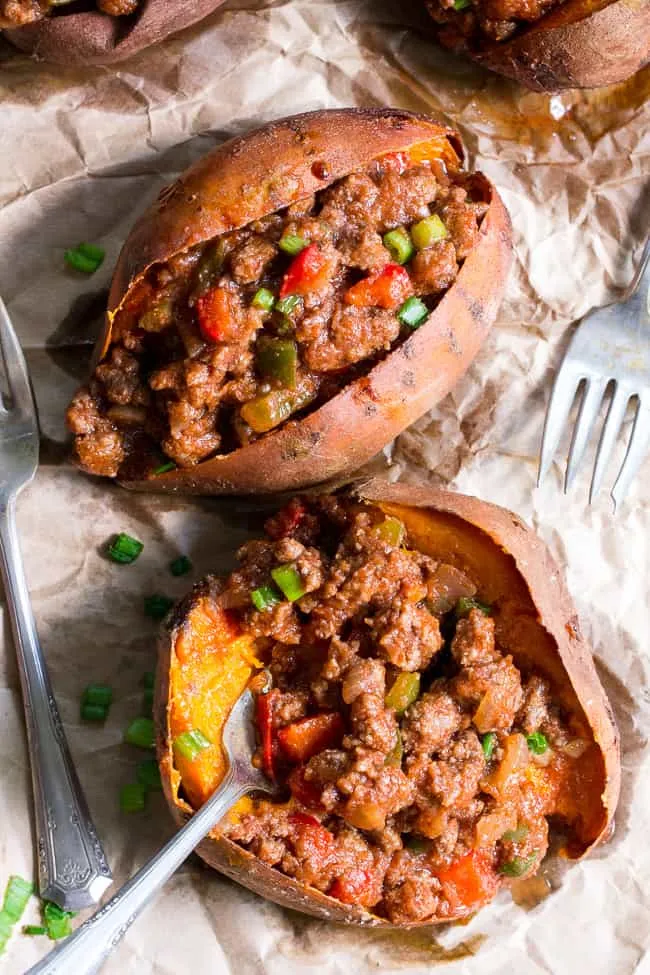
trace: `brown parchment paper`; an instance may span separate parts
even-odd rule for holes
[[[259,521],[254,504],[135,496],[83,477],[67,467],[62,411],[86,367],[119,245],[139,210],[178,172],[217,141],[272,117],[325,106],[391,104],[436,114],[461,129],[471,160],[497,183],[513,217],[516,259],[506,301],[490,338],[462,383],[440,406],[398,439],[375,464],[402,478],[421,476],[511,507],[538,529],[564,567],[622,731],[623,792],[614,840],[589,860],[566,871],[549,870],[554,892],[533,909],[503,897],[465,926],[404,936],[343,929],[282,911],[189,861],[129,932],[103,970],[112,975],[190,975],[425,973],[440,964],[449,975],[621,975],[650,973],[650,757],[649,591],[650,465],[640,471],[624,509],[613,519],[606,494],[590,509],[586,502],[591,454],[571,496],[562,496],[560,459],[541,488],[535,486],[537,455],[550,382],[577,316],[613,298],[631,277],[649,220],[650,72],[615,90],[550,97],[525,92],[435,49],[418,0],[297,0],[271,3],[237,0],[197,27],[113,69],[47,68],[0,47],[0,287],[28,353],[43,426],[42,467],[19,505],[20,528],[34,606],[69,741],[117,882],[122,883],[172,832],[161,797],[153,795],[146,814],[125,817],[118,812],[118,788],[133,779],[141,755],[122,743],[123,728],[140,710],[142,674],[154,666],[155,625],[142,615],[142,596],[157,591],[177,596],[203,572],[229,568],[232,550]],[[30,788],[17,674],[4,608],[0,605],[0,886],[13,871],[29,877],[33,870]],[[92,681],[107,681],[114,689],[114,703],[105,728],[79,725],[79,694]],[[100,243],[107,251],[105,265],[89,279],[64,270],[62,251],[82,239]],[[109,564],[98,551],[106,537],[123,529],[145,541],[144,554],[132,567]],[[0,964],[0,971],[22,972],[48,950],[47,940],[16,936]],[[195,568],[189,579],[172,579],[166,564],[179,553],[190,554]]]

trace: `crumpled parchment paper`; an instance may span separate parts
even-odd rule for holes
[[[605,493],[591,509],[586,502],[592,453],[569,498],[560,493],[567,439],[543,487],[535,487],[537,457],[549,387],[575,320],[589,308],[613,300],[632,275],[650,216],[647,188],[650,141],[650,70],[615,90],[548,97],[526,92],[434,48],[418,0],[294,0],[290,3],[236,0],[200,26],[111,70],[38,66],[0,46],[0,288],[29,356],[43,427],[42,467],[19,504],[20,530],[36,616],[72,750],[118,885],[171,835],[171,822],[161,796],[152,796],[147,813],[128,817],[118,813],[118,788],[133,779],[140,754],[122,742],[123,728],[140,711],[142,674],[154,666],[155,625],[142,614],[142,596],[158,591],[177,597],[204,572],[229,568],[234,548],[259,521],[254,506],[246,502],[145,497],[85,478],[67,466],[62,411],[85,369],[119,246],[136,215],[166,182],[215,142],[272,117],[326,106],[391,104],[432,113],[460,128],[472,162],[497,183],[513,217],[516,258],[507,296],[495,327],[465,379],[439,407],[403,434],[376,464],[400,478],[424,477],[511,507],[539,530],[565,570],[621,728],[623,757],[623,791],[614,839],[587,862],[550,875],[557,888],[535,908],[517,906],[505,895],[465,926],[401,935],[333,927],[277,908],[189,861],[130,930],[103,970],[112,975],[266,973],[273,975],[428,972],[438,963],[451,975],[622,975],[650,973],[650,762],[647,745],[650,724],[649,609],[650,465],[641,470],[625,506],[614,519]],[[12,872],[32,875],[31,794],[17,674],[4,608],[0,607],[0,886]],[[114,703],[104,728],[79,724],[79,699],[85,685],[104,680],[114,687]],[[101,270],[89,279],[63,269],[63,250],[83,239],[100,243],[108,254]],[[130,567],[107,563],[99,552],[105,538],[122,529],[144,540],[144,554]],[[0,970],[21,973],[51,947],[45,939],[18,936],[11,943]],[[166,564],[180,552],[191,555],[195,571],[184,579],[172,579]]]

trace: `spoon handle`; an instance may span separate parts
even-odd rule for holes
[[[109,954],[120,941],[132,923],[189,855],[239,798],[251,790],[252,785],[238,780],[231,767],[219,787],[210,799],[162,849],[150,860],[93,916],[78,928],[76,932],[29,971],[26,975],[88,975],[98,971]]]

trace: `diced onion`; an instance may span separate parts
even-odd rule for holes
[[[495,770],[484,782],[484,790],[489,793],[498,797],[508,791],[513,781],[517,779],[520,772],[530,764],[531,755],[527,745],[525,735],[516,733],[506,737],[503,743],[503,758]]]

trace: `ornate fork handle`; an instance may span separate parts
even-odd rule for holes
[[[33,783],[40,892],[43,898],[54,901],[65,909],[76,910],[96,903],[112,879],[103,849],[92,824],[84,796],[71,759],[41,650],[23,568],[15,522],[15,497],[0,505],[0,562],[16,649],[24,702]]]

